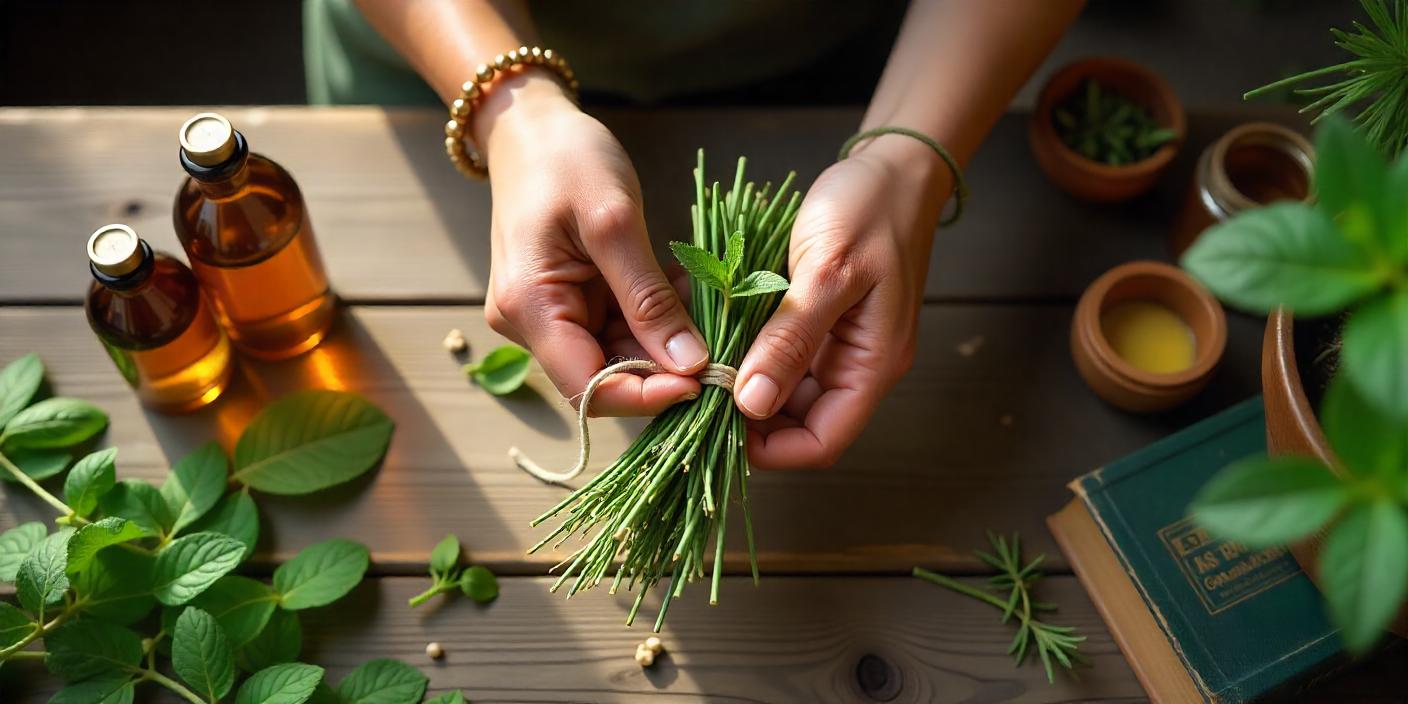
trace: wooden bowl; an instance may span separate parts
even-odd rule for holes
[[[1280,308],[1268,318],[1263,341],[1262,360],[1262,387],[1267,427],[1268,453],[1274,456],[1293,455],[1312,457],[1324,462],[1330,471],[1338,475],[1343,473],[1342,465],[1330,446],[1305,392],[1295,350],[1293,314]],[[1290,546],[1293,555],[1312,580],[1319,582],[1318,556],[1323,544],[1323,533]],[[1399,636],[1408,637],[1408,603],[1387,628]]]
[[[1054,184],[1075,197],[1094,202],[1115,202],[1128,199],[1148,191],[1174,158],[1187,133],[1186,118],[1182,105],[1168,83],[1156,73],[1137,64],[1115,57],[1095,57],[1069,64],[1051,77],[1040,92],[1036,107],[1030,117],[1028,135],[1032,151],[1039,165]],[[1076,92],[1090,78],[1146,109],[1158,124],[1176,131],[1177,137],[1157,150],[1149,157],[1133,164],[1114,166],[1088,159],[1068,147],[1061,139],[1053,122],[1054,110]]]
[[[1204,287],[1178,268],[1154,261],[1137,261],[1118,266],[1105,273],[1087,288],[1077,305],[1071,328],[1071,350],[1078,371],[1089,386],[1103,399],[1119,408],[1134,412],[1150,412],[1164,410],[1186,401],[1207,385],[1225,350],[1227,334],[1226,319],[1222,306]],[[1195,357],[1192,366],[1180,372],[1164,374],[1150,372],[1134,367],[1119,356],[1105,338],[1101,326],[1102,312],[1117,304],[1136,300],[1145,300],[1161,304],[1175,312],[1192,328],[1195,339]]]

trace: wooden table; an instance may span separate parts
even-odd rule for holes
[[[175,131],[192,109],[0,109],[0,363],[32,350],[43,355],[55,392],[93,400],[112,415],[107,441],[120,448],[119,475],[159,481],[171,460],[212,437],[228,445],[262,404],[290,390],[312,386],[358,390],[386,409],[399,425],[388,456],[378,473],[312,498],[259,497],[265,535],[247,570],[259,575],[308,544],[341,535],[371,547],[374,576],[345,600],[306,619],[306,657],[339,676],[371,657],[399,657],[425,670],[434,689],[463,688],[475,700],[621,700],[654,693],[716,701],[1049,701],[1142,699],[1143,693],[1044,527],[1043,518],[1067,501],[1066,481],[1256,392],[1261,320],[1232,316],[1226,360],[1211,388],[1180,411],[1133,417],[1102,404],[1081,383],[1069,359],[1067,337],[1072,305],[1083,287],[1103,270],[1133,258],[1167,259],[1163,237],[1198,149],[1232,124],[1257,115],[1297,124],[1294,115],[1240,112],[1194,113],[1190,143],[1156,193],[1127,205],[1096,208],[1066,198],[1044,179],[1027,151],[1024,114],[1003,119],[971,166],[973,198],[963,223],[937,237],[914,370],[881,406],[871,426],[836,468],[823,472],[756,475],[752,489],[764,582],[755,590],[741,576],[742,556],[732,551],[721,604],[711,609],[697,587],[673,607],[663,636],[671,655],[646,672],[630,658],[645,629],[622,628],[627,600],[591,592],[568,603],[546,591],[545,570],[557,557],[523,554],[539,535],[527,521],[563,493],[520,474],[504,454],[509,445],[529,446],[546,465],[569,464],[576,450],[569,411],[539,372],[529,390],[501,400],[469,385],[439,343],[448,328],[463,328],[476,355],[499,343],[480,314],[488,272],[489,189],[463,181],[442,157],[439,111],[283,108],[226,110],[254,147],[288,166],[303,187],[332,280],[346,304],[334,337],[307,356],[279,364],[244,364],[233,390],[213,407],[189,416],[167,417],[143,411],[88,330],[80,305],[88,280],[82,244],[96,225],[126,221],[159,248],[179,252],[169,223],[178,178]],[[809,183],[859,121],[853,110],[606,112],[601,116],[627,146],[642,176],[651,231],[662,241],[686,229],[693,150],[702,145],[720,170],[745,153],[756,177],[779,177],[790,167]],[[1049,686],[1036,666],[1014,669],[1004,651],[1012,633],[987,608],[906,576],[914,564],[980,578],[985,568],[969,556],[988,530],[1020,531],[1032,551],[1046,551],[1051,575],[1040,592],[1061,607],[1060,619],[1086,631],[1093,668]],[[422,589],[428,551],[447,531],[459,534],[472,558],[501,574],[502,596],[487,608],[460,601],[410,611],[404,599]],[[1339,701],[1401,698],[1408,676],[1380,658],[1315,690]],[[0,701],[41,702],[56,684],[33,664],[0,670]],[[49,509],[13,485],[0,488],[0,528],[51,517]],[[602,419],[594,426],[599,458],[618,453],[642,423]],[[427,641],[444,643],[448,657],[432,663],[422,653]]]

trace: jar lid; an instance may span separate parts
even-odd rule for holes
[[[115,277],[121,277],[137,269],[141,264],[144,258],[140,239],[133,229],[123,224],[110,224],[99,228],[90,236],[87,246],[87,254],[95,269],[104,274]]]
[[[207,112],[195,115],[186,121],[182,126],[179,133],[180,146],[190,161],[201,166],[212,167],[225,162],[236,150],[235,130],[226,118],[216,113]]]

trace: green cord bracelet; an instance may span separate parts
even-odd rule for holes
[[[950,169],[954,177],[953,194],[955,198],[955,209],[951,215],[940,222],[940,226],[948,226],[958,221],[962,214],[968,195],[968,188],[963,172],[954,157],[936,140],[921,132],[908,128],[896,126],[882,126],[859,132],[848,139],[841,147],[838,154],[838,161],[846,159],[853,148],[861,141],[887,134],[896,134],[908,136],[920,141],[935,151]]]

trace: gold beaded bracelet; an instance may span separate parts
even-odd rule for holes
[[[570,90],[572,99],[576,101],[579,84],[565,58],[550,49],[524,46],[496,56],[491,64],[481,64],[477,67],[475,77],[462,85],[460,96],[452,102],[449,111],[450,119],[445,126],[445,143],[447,154],[457,170],[467,177],[483,179],[488,178],[488,165],[483,155],[467,143],[470,117],[482,101],[492,82],[515,68],[538,66],[551,70]]]

